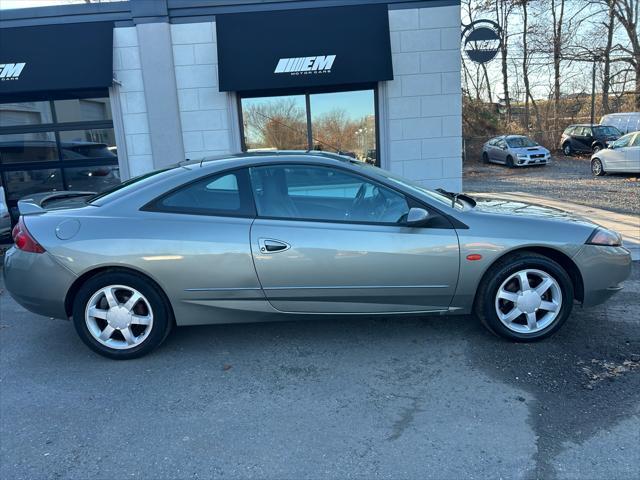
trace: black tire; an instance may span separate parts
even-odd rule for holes
[[[562,151],[565,156],[570,156],[573,154],[573,150],[570,143],[569,142],[565,142],[562,147]]]
[[[606,172],[604,170],[601,160],[597,158],[593,158],[591,162],[591,170],[593,175],[596,176],[604,176]]]
[[[556,262],[542,255],[531,252],[523,252],[510,255],[497,261],[485,274],[477,290],[474,312],[481,322],[494,334],[513,341],[522,342],[529,342],[541,340],[554,334],[563,324],[571,313],[574,299],[574,288],[571,280],[566,271]],[[549,325],[542,330],[532,333],[520,333],[510,329],[501,322],[496,312],[496,297],[498,290],[504,281],[508,279],[510,275],[525,269],[532,269],[541,270],[555,279],[559,286],[562,294],[562,304],[558,315]]]
[[[89,278],[78,291],[73,301],[73,320],[74,326],[81,340],[90,348],[97,353],[111,359],[124,360],[136,358],[146,355],[161,344],[171,331],[174,321],[171,307],[166,297],[156,285],[143,276],[132,272],[114,271],[106,271]],[[110,285],[121,285],[134,288],[144,296],[150,305],[153,316],[153,323],[145,339],[139,344],[127,349],[119,349],[111,348],[98,342],[90,332],[85,319],[85,310],[91,297],[102,288]]]
[[[506,166],[509,168],[514,168],[514,163],[513,158],[509,155],[506,159]]]
[[[482,155],[482,161],[484,164],[488,164],[489,162],[489,158],[487,153],[485,152],[483,152]]]
[[[592,148],[592,153],[594,153],[594,154],[598,152],[603,148],[602,145],[598,144],[595,144]]]

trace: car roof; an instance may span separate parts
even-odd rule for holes
[[[198,159],[188,159],[179,163],[179,166],[190,167],[198,166],[203,167],[209,166],[213,161],[217,164],[222,161],[235,164],[234,160],[254,160],[259,159],[267,164],[270,160],[275,161],[279,161],[293,157],[303,157],[309,159],[311,158],[319,160],[332,160],[347,163],[356,162],[363,163],[351,157],[329,152],[310,150],[266,150],[264,151],[242,152],[222,155],[208,156]]]

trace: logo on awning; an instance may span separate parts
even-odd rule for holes
[[[324,56],[298,57],[296,58],[283,58],[279,59],[274,72],[276,74],[285,73],[289,73],[293,75],[319,73],[329,73],[336,58],[336,55],[326,55]]]
[[[0,64],[0,81],[13,80],[17,80],[25,67],[26,63],[7,63],[5,64]]]

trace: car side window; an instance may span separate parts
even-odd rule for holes
[[[495,144],[500,148],[504,149],[508,146],[507,145],[505,141],[501,139],[502,140],[497,140],[499,141]]]
[[[564,132],[565,135],[571,135],[575,133],[576,128],[574,126],[570,126],[566,128]]]
[[[305,165],[277,165],[250,168],[250,175],[258,216],[273,218],[326,221],[335,222],[359,222],[388,224],[404,222],[410,207],[405,196],[393,190],[356,175],[336,168]]]
[[[232,216],[251,216],[255,214],[250,195],[246,170],[240,170],[208,177],[186,185],[175,190],[155,201],[150,209],[175,213]]]
[[[640,134],[636,134],[635,138],[632,144],[630,145],[636,147],[640,147]],[[1,198],[0,200],[1,202]]]

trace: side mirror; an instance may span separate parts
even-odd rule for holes
[[[410,209],[407,215],[406,225],[411,226],[419,226],[423,224],[427,221],[429,217],[429,213],[425,209],[421,208],[414,208],[416,207]]]

